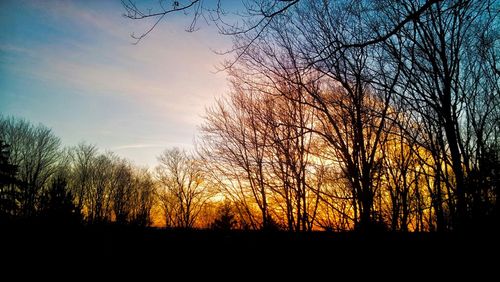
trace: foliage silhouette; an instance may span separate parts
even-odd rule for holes
[[[214,221],[211,225],[211,229],[221,231],[227,231],[232,230],[237,227],[238,222],[237,222],[235,213],[234,213],[230,202],[226,200],[221,207],[220,206],[217,212],[217,216]]]
[[[18,170],[17,166],[10,163],[9,161],[10,153],[9,149],[9,145],[4,142],[4,140],[0,139],[0,222],[11,219],[15,213],[18,207],[19,196],[19,192],[14,185],[19,184],[17,177],[16,179],[17,170]]]
[[[58,176],[53,180],[49,189],[42,195],[39,213],[41,220],[47,224],[54,226],[75,226],[80,224],[82,218],[80,210],[76,207],[72,193],[68,188],[66,179],[60,176]]]

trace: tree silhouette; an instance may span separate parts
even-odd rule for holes
[[[10,163],[9,160],[10,154],[9,147],[4,141],[0,139],[0,222],[11,217],[15,214],[18,207],[18,201],[19,193],[15,185],[19,182],[16,178],[17,170],[17,166]]]
[[[498,155],[489,153],[498,149],[499,94],[498,81],[498,33],[494,31],[498,23],[498,4],[494,1],[428,1],[417,3],[402,1],[388,1],[386,6],[374,1],[346,1],[302,1],[284,13],[270,16],[263,29],[253,29],[251,20],[234,37],[237,62],[227,65],[230,74],[243,93],[257,101],[279,96],[313,108],[317,111],[315,126],[290,124],[307,133],[313,132],[323,138],[326,144],[318,157],[331,161],[327,169],[341,171],[329,194],[322,197],[327,204],[350,201],[347,215],[360,230],[380,230],[389,222],[394,230],[433,230],[460,229],[475,217],[491,214],[498,197],[497,178],[490,164],[498,162]],[[211,146],[214,160],[226,159],[234,152],[250,157],[245,146],[264,152],[278,148],[283,140],[293,140],[290,136],[270,142],[262,138],[251,144],[252,128],[260,124],[249,119],[239,123],[237,127],[227,127],[242,113],[251,108],[251,114],[260,113],[270,104],[269,100],[254,108],[247,105],[233,108],[231,103],[217,103],[216,111],[208,110],[208,126],[202,127],[208,140],[217,146]],[[269,170],[266,155],[262,154],[262,170],[248,174],[252,178],[259,176],[265,187],[272,187],[274,178]],[[268,188],[266,212],[274,216],[275,206],[284,206],[283,200],[276,200],[276,192]],[[281,85],[290,85],[311,98],[294,97],[282,89]],[[263,1],[255,13],[265,13],[271,8],[283,7],[284,3],[267,6]],[[280,121],[293,110],[272,107]],[[243,157],[241,161],[229,165],[225,170],[232,170],[240,164],[247,165]],[[256,131],[267,137],[272,126]],[[350,189],[350,194],[337,193],[346,187]],[[278,129],[289,124],[281,122]],[[297,172],[302,169],[297,161]],[[305,186],[314,186],[309,180]]]
[[[51,129],[41,124],[35,125],[26,120],[12,117],[0,117],[0,137],[10,145],[10,162],[18,167],[17,177],[20,181],[17,186],[20,192],[19,202],[20,208],[18,212],[20,216],[30,217],[35,216],[40,196],[45,186],[54,174],[56,170],[61,157],[60,147],[61,143],[60,138],[54,135]]]
[[[260,230],[286,229],[299,232],[319,229],[410,232],[491,229],[497,227],[500,202],[500,149],[499,20],[498,0],[476,0],[366,1],[249,0],[234,21],[227,22],[219,1],[173,1],[170,7],[160,0],[158,9],[147,9],[146,4],[123,0],[127,18],[138,20],[150,18],[153,26],[135,39],[139,41],[171,13],[193,12],[192,30],[196,29],[196,20],[206,14],[222,34],[233,36],[232,57],[224,66],[230,77],[231,91],[207,110],[196,157],[180,149],[167,148],[159,158],[156,179],[147,168],[140,169],[112,152],[100,152],[96,146],[82,144],[69,150],[62,148],[60,140],[49,128],[18,118],[0,116],[0,220],[40,218],[53,227],[76,223],[84,219],[87,224],[110,224],[148,226],[163,211],[166,227],[190,229],[206,227],[226,231],[236,228]],[[229,198],[227,202],[217,202],[220,197]]]
[[[227,201],[227,200],[223,202],[222,206],[219,207],[217,212],[217,216],[213,223],[212,222],[211,227],[213,230],[224,231],[228,231],[234,229],[238,223],[236,219],[236,216],[234,212],[231,203],[231,202]]]
[[[185,151],[175,148],[174,149],[166,150],[157,158],[160,164],[157,168],[157,176],[162,186],[162,190],[160,193],[160,199],[165,216],[166,227],[192,228],[195,227],[196,221],[206,202],[209,198],[208,190],[203,184],[204,181],[203,172],[199,161]]]
[[[69,226],[78,224],[81,220],[81,214],[74,202],[74,198],[71,192],[68,188],[66,179],[58,175],[52,182],[50,188],[41,196],[41,205],[39,213],[40,217],[47,223],[53,225],[64,225]]]

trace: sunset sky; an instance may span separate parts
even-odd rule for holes
[[[120,1],[0,1],[0,114],[25,118],[35,123],[39,122],[51,128],[65,145],[71,146],[83,141],[97,145],[101,150],[110,150],[133,161],[137,165],[156,166],[156,157],[166,148],[175,146],[190,149],[205,108],[226,91],[226,77],[224,73],[215,73],[216,68],[225,58],[216,54],[211,50],[223,50],[230,47],[230,39],[217,34],[213,27],[201,26],[201,30],[193,33],[184,32],[191,18],[180,15],[174,16],[161,23],[155,31],[137,45],[133,45],[132,33],[140,34],[150,26],[151,21],[139,22],[124,18]]]

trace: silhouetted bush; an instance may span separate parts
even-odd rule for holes
[[[237,222],[235,214],[233,210],[230,202],[226,201],[225,201],[222,206],[218,209],[217,213],[217,217],[211,225],[211,229],[221,231],[228,231],[233,229],[237,226],[238,222]]]

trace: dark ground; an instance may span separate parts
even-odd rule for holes
[[[155,278],[158,273],[164,276],[180,274],[184,277],[217,277],[237,273],[231,280],[242,281],[246,277],[267,277],[263,273],[271,272],[281,278],[288,277],[295,278],[319,274],[358,276],[373,275],[382,277],[400,272],[406,273],[403,280],[413,276],[433,277],[432,272],[452,273],[460,277],[463,272],[477,277],[491,273],[494,281],[498,278],[499,258],[499,237],[497,232],[490,232],[459,234],[451,233],[412,233],[408,234],[394,233],[361,234],[352,232],[340,233],[319,232],[296,234],[284,232],[245,232],[241,231],[219,232],[204,230],[187,231],[183,230],[146,229],[118,226],[101,226],[66,228],[52,228],[22,225],[24,226],[0,226],[2,249],[0,267],[19,275],[47,274],[51,277],[67,271],[81,275],[104,272],[122,275],[150,275]]]

